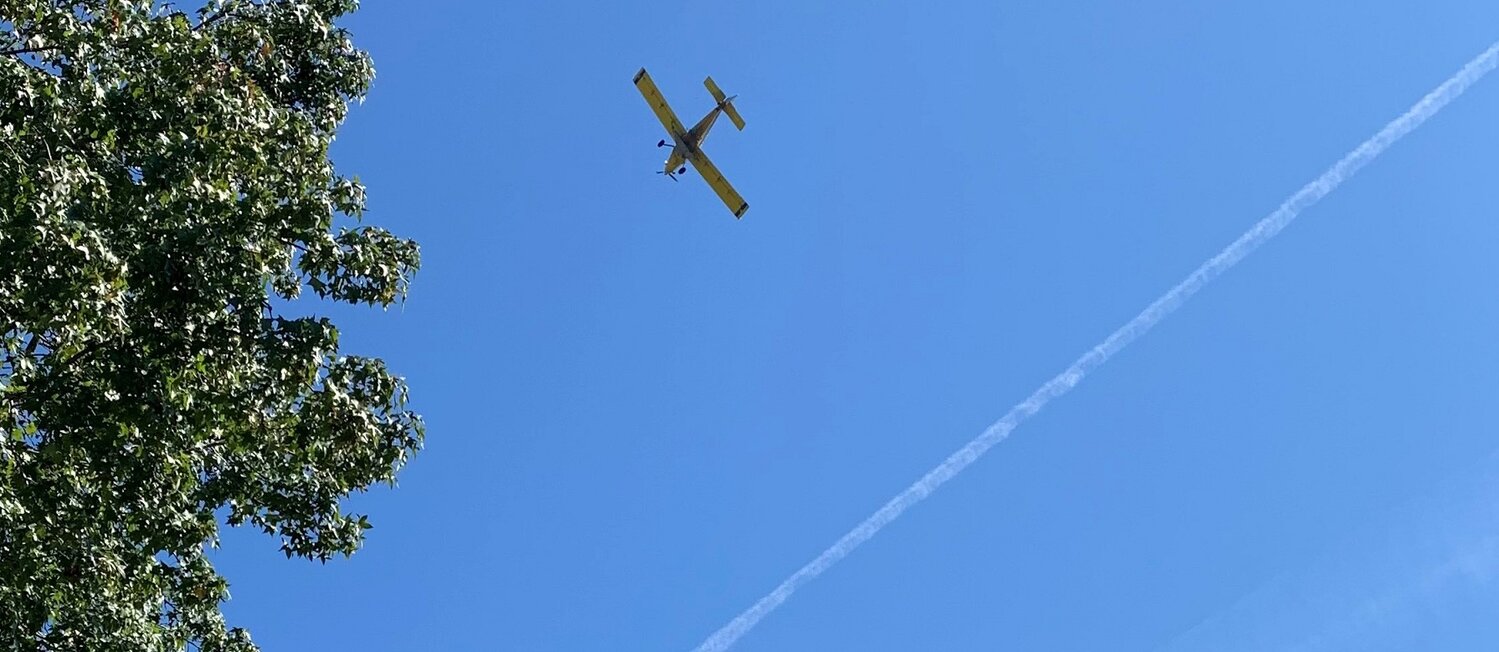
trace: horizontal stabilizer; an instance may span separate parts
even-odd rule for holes
[[[742,131],[745,127],[745,123],[730,99],[730,102],[724,104],[724,111],[736,128]]]
[[[705,86],[712,95],[717,103],[721,103],[725,101],[726,97],[725,95],[712,79],[710,75],[704,81]]]
[[[736,108],[732,104],[733,98],[726,97],[709,75],[704,81],[705,86],[718,104],[722,106],[723,110],[737,129],[742,130],[746,127],[742,118],[738,113]]]

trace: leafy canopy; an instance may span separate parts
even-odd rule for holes
[[[369,522],[340,508],[341,499],[394,476],[422,441],[422,421],[406,407],[407,387],[378,360],[339,353],[337,328],[326,318],[278,316],[271,302],[310,288],[319,298],[385,307],[403,298],[419,259],[417,244],[357,221],[364,206],[364,187],[333,172],[327,150],[350,102],[363,98],[374,73],[369,59],[333,21],[357,8],[354,0],[213,0],[195,9],[139,0],[0,0],[0,648],[15,650],[254,650],[247,633],[227,626],[220,610],[227,586],[204,554],[217,543],[218,523],[250,524],[279,539],[286,555],[323,560],[357,550]]]

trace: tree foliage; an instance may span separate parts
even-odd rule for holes
[[[254,650],[246,632],[227,626],[220,610],[227,586],[204,553],[217,543],[219,523],[250,524],[279,539],[286,555],[322,560],[356,551],[370,523],[340,506],[346,496],[393,477],[422,441],[422,421],[406,407],[406,386],[377,359],[340,354],[337,328],[326,318],[281,316],[271,302],[294,299],[306,287],[323,299],[385,307],[402,299],[419,260],[416,244],[359,222],[365,199],[361,184],[334,173],[327,150],[350,102],[362,98],[374,74],[369,59],[333,21],[355,9],[355,0],[213,0],[196,9],[142,0],[0,0],[0,421],[0,648],[14,650]]]

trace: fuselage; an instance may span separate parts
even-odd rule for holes
[[[717,118],[724,108],[721,102],[695,125],[685,133],[670,133],[674,146],[672,153],[664,163],[664,171],[668,174],[672,174],[700,152],[700,147]]]

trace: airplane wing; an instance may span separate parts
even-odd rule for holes
[[[699,174],[713,189],[734,214],[736,218],[741,218],[748,209],[748,205],[706,156],[700,151],[688,159]]]
[[[638,89],[660,121],[673,137],[687,132],[643,67],[634,77],[634,82]]]

